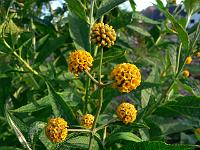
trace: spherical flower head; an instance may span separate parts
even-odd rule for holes
[[[196,128],[195,130],[195,134],[199,134],[200,136],[200,128]]]
[[[172,0],[172,3],[175,4],[176,4],[176,0]]]
[[[199,58],[200,58],[200,52],[197,52],[196,56]]]
[[[126,63],[122,63],[124,64],[119,64],[112,70],[111,75],[111,79],[114,79],[113,88],[119,88],[117,89],[121,92],[125,92],[128,93],[133,90],[137,88],[140,85],[141,81],[141,76],[140,71],[134,64]]]
[[[120,104],[117,108],[117,112],[116,110],[117,116],[118,116],[120,120],[122,120],[124,124],[133,123],[131,122],[135,121],[137,113],[137,110],[136,110],[134,105],[129,103],[123,102],[125,103]]]
[[[190,74],[189,70],[184,70],[183,72],[183,76],[187,78],[187,76],[188,78]]]
[[[92,43],[96,44],[100,47],[108,47],[108,48],[112,46],[116,40],[116,35],[115,31],[112,27],[107,24],[105,24],[101,22],[102,23],[95,23],[92,28],[91,39]]]
[[[81,121],[81,125],[85,127],[86,128],[90,128],[88,129],[92,128],[94,120],[94,116],[90,114],[85,114],[87,115],[82,116]]]
[[[186,64],[191,64],[192,60],[192,57],[190,56],[186,58]]]
[[[49,120],[45,130],[46,132],[46,134],[49,140],[55,143],[63,142],[66,138],[68,134],[67,126],[68,128],[68,126],[66,121],[62,118],[53,118]]]
[[[195,131],[194,131],[196,136],[199,141],[200,139],[200,128],[196,128]]]
[[[85,70],[90,71],[90,70],[92,66],[93,58],[90,53],[84,50],[77,50],[73,52],[72,52],[69,57],[68,61],[69,65],[69,68],[70,72],[75,73],[73,74],[77,75],[83,71]]]

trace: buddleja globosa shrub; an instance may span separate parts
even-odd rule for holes
[[[179,150],[200,149],[200,67],[200,23],[198,22],[191,27],[190,21],[200,9],[200,0],[185,0],[180,4],[176,4],[176,0],[167,0],[166,6],[159,0],[153,6],[162,18],[155,21],[136,11],[136,6],[134,0],[129,0],[131,11],[124,10],[120,5],[127,0],[69,0],[63,1],[61,6],[54,8],[51,1],[13,0],[1,0],[0,5],[0,107],[0,150],[24,149],[35,150],[47,149],[56,150],[68,149],[111,150],[121,149],[128,150],[149,150],[168,149]]]

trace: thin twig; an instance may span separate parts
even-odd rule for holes
[[[91,130],[85,129],[68,129],[68,132],[91,132]]]

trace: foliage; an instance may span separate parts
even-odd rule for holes
[[[52,8],[51,0],[1,0],[0,5],[0,120],[0,150],[43,149],[111,149],[131,149],[140,150],[171,149],[175,150],[198,149],[200,133],[193,131],[200,127],[200,71],[200,59],[197,55],[200,51],[200,22],[191,28],[187,28],[192,15],[200,9],[200,2],[196,0],[183,0],[183,6],[172,4],[170,0],[166,6],[159,0],[153,5],[166,16],[164,20],[153,20],[136,11],[135,0],[129,0],[133,11],[129,12],[117,7],[127,0],[67,0],[62,2],[62,7]],[[112,87],[111,73],[114,67],[123,63],[135,64],[141,72],[142,81],[136,89],[123,93]],[[114,46],[101,48],[92,43],[90,36],[92,31],[93,23],[103,22],[110,25],[116,32],[117,38]],[[66,120],[68,127],[68,136],[64,142],[58,143],[53,143],[47,138],[45,131],[48,120],[57,117],[61,117]],[[70,54],[78,49],[83,49],[90,53],[94,60],[90,69],[73,76],[68,67]],[[132,123],[125,124],[116,116],[116,109],[123,101],[133,104],[137,111],[136,120]],[[86,128],[81,124],[81,117],[87,114],[91,114],[95,117],[87,120],[92,120],[92,127]],[[190,55],[193,59],[191,64],[186,64],[186,60]],[[182,76],[185,69],[189,71],[190,77]],[[174,5],[175,9],[171,14],[167,8]],[[186,16],[181,16],[181,12],[184,8],[187,12]]]

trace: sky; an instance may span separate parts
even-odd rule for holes
[[[134,0],[136,4],[136,10],[139,11],[140,11],[148,7],[154,5],[152,4],[156,4],[156,0]],[[127,1],[121,5],[122,7],[127,9],[130,10],[131,10],[131,8],[129,2],[130,1]],[[166,5],[167,2],[165,1],[167,0],[160,0]],[[178,4],[183,0],[177,0],[177,4]]]
[[[149,6],[151,6],[156,3],[156,0],[134,0],[136,4],[136,10],[139,11],[140,11],[148,7]],[[65,0],[56,0],[51,2],[53,9],[56,9],[58,7],[62,7],[61,3]],[[131,11],[131,7],[130,6],[129,1],[124,2],[126,3],[121,4],[121,7]],[[183,0],[177,0],[177,4],[178,4]],[[166,0],[162,0],[163,3],[166,4]]]

